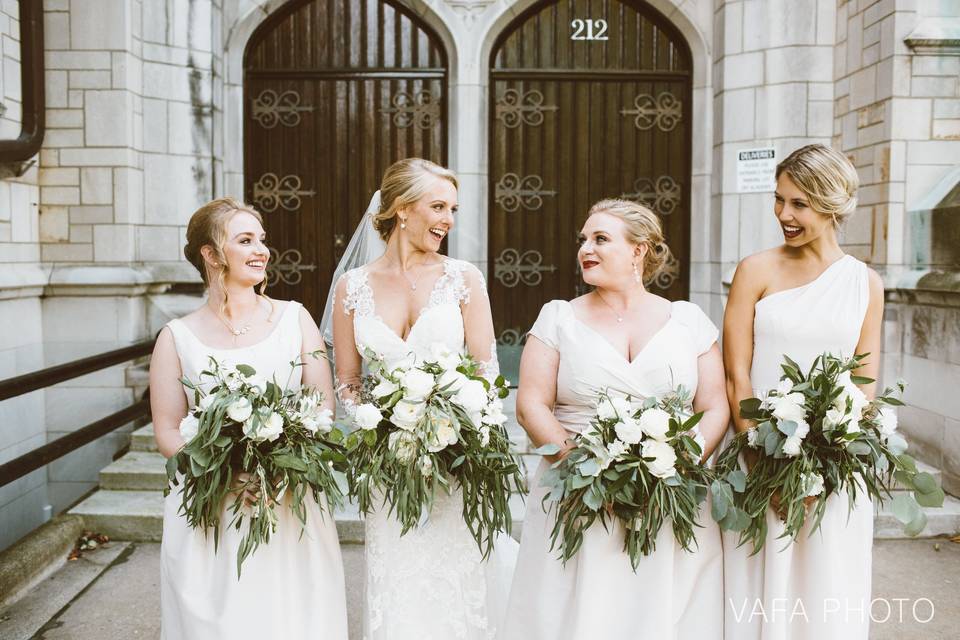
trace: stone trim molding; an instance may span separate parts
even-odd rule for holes
[[[917,26],[903,41],[917,54],[948,55],[960,55],[960,17],[934,17],[923,19]]]

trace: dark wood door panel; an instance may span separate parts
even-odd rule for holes
[[[642,2],[575,1],[539,3],[507,28],[492,52],[490,77],[489,238],[490,289],[501,356],[508,362],[519,338],[531,326],[544,302],[557,298],[569,299],[585,291],[576,263],[576,237],[591,204],[605,197],[625,197],[643,202],[660,216],[674,261],[649,287],[673,300],[688,296],[691,85],[689,54],[683,41],[669,23]],[[609,40],[589,42],[570,40],[572,19],[605,19]]]
[[[446,55],[436,35],[405,9],[385,0],[293,2],[265,22],[252,37],[245,59],[245,197],[262,211],[272,253],[268,293],[278,298],[300,300],[317,318],[322,311],[334,269],[386,168],[398,159],[415,155],[443,164],[446,159],[447,82]]]

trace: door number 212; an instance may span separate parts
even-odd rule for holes
[[[584,20],[580,19],[576,19],[571,22],[571,26],[573,33],[570,40],[600,40],[605,41],[609,39],[606,34],[608,27],[606,20],[601,19],[597,20],[588,19]]]

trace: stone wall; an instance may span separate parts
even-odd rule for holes
[[[11,377],[38,367],[43,361],[42,348],[41,304],[38,295],[45,276],[39,266],[38,172],[35,166],[18,178],[0,179],[0,331],[0,378]],[[20,29],[18,3],[14,0],[1,0],[0,13],[0,139],[10,140],[19,137],[21,130]],[[0,489],[0,549],[49,519],[46,470],[40,469]],[[41,390],[26,395],[0,402],[0,463],[6,462],[47,442],[44,424],[44,395]]]

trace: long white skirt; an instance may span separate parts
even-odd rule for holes
[[[242,535],[232,527],[223,527],[219,547],[214,551],[214,535],[190,528],[183,517],[177,514],[182,499],[177,491],[166,497],[161,552],[161,639],[166,640],[263,640],[268,638],[346,640],[348,632],[343,570],[338,538],[333,515],[319,508],[311,496],[307,502],[307,525],[301,536],[301,524],[288,508],[278,508],[278,527],[269,544],[260,546],[243,564],[241,579],[237,579],[236,556]],[[225,512],[224,522],[230,522]]]
[[[541,500],[547,489],[539,486],[539,478],[550,464],[543,460],[531,485],[518,560],[501,640],[581,640],[585,638],[608,638],[620,640],[721,640],[723,632],[722,565],[720,534],[705,504],[698,521],[704,526],[697,533],[698,547],[694,552],[686,552],[676,543],[669,521],[659,531],[654,553],[642,559],[635,573],[623,548],[624,531],[621,525],[611,526],[609,532],[598,522],[585,533],[582,548],[563,566],[557,552],[550,550],[550,533],[555,519],[541,508]]]
[[[796,542],[788,544],[787,539],[777,539],[783,531],[783,524],[772,510],[767,512],[768,538],[763,550],[752,556],[749,544],[738,548],[739,534],[723,532],[725,575],[725,640],[865,640],[869,633],[873,527],[874,515],[872,502],[861,494],[851,513],[846,494],[830,496],[820,528],[811,538],[812,518],[807,521]]]
[[[385,506],[366,516],[366,550],[367,576],[364,603],[364,640],[485,640],[495,637],[502,619],[511,577],[516,559],[517,542],[507,536],[500,536],[490,557],[485,561],[462,516],[462,495],[458,489],[450,493],[438,491],[429,518],[401,537],[401,527]]]

